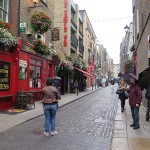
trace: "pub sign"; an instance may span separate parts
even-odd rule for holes
[[[10,88],[10,63],[8,62],[0,61],[0,91],[8,91]]]

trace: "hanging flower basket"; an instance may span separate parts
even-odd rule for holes
[[[17,38],[13,36],[13,35],[10,24],[7,23],[1,20],[0,21],[0,43],[7,47],[10,47],[18,45],[17,44]]]
[[[48,31],[50,27],[51,24],[51,20],[49,16],[43,12],[36,12],[32,15],[30,23],[32,29],[35,33],[42,34]]]
[[[135,50],[135,44],[134,44],[128,49],[132,52]]]
[[[45,43],[41,40],[39,40],[35,43],[34,47],[35,45],[35,49],[34,50],[41,54],[48,55],[50,54],[50,47]]]
[[[133,61],[129,59],[127,59],[124,64],[124,72],[127,73],[132,73],[133,65]]]

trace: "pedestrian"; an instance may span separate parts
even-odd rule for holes
[[[139,109],[141,104],[142,98],[142,93],[141,89],[138,85],[137,82],[138,80],[135,75],[131,74],[129,74],[130,76],[130,86],[128,91],[129,93],[129,104],[131,108],[131,111],[133,120],[133,124],[132,124],[129,126],[134,128],[132,129],[136,129],[140,128],[139,119]]]
[[[122,79],[121,77],[119,85],[119,90],[121,91],[119,95],[119,98],[121,102],[121,112],[124,112],[125,103],[126,97],[125,96],[125,92],[127,89],[127,85],[123,77]]]
[[[75,93],[78,93],[79,84],[78,84],[77,80],[75,80],[74,85]]]
[[[45,118],[45,130],[44,134],[45,136],[49,136],[49,132],[52,136],[57,134],[57,131],[55,129],[55,121],[56,113],[58,106],[58,98],[60,101],[61,97],[56,87],[54,87],[54,80],[52,79],[47,79],[46,84],[46,85],[43,89],[44,96],[43,99],[43,106]],[[51,126],[51,130],[49,130],[50,124]]]

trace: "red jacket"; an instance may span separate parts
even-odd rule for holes
[[[142,99],[142,93],[141,88],[137,85],[131,85],[128,92],[129,92],[129,105],[132,107],[136,107],[136,104],[139,104],[140,106]]]

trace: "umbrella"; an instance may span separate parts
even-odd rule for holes
[[[135,75],[131,73],[126,73],[128,74],[123,74],[122,76],[125,80],[125,81],[129,86],[130,84],[130,77],[132,77],[136,80],[138,81],[138,79]]]
[[[129,86],[130,82],[130,78],[129,74],[124,74],[122,75],[125,80],[125,81]]]
[[[147,88],[150,84],[150,67],[144,70],[144,71],[139,74],[139,81],[138,82],[139,86],[141,86],[143,88],[147,89]]]
[[[54,76],[54,79],[57,80],[62,80],[60,77],[56,76]]]
[[[138,81],[138,77],[131,73],[128,73],[130,77],[132,77],[137,81]]]

